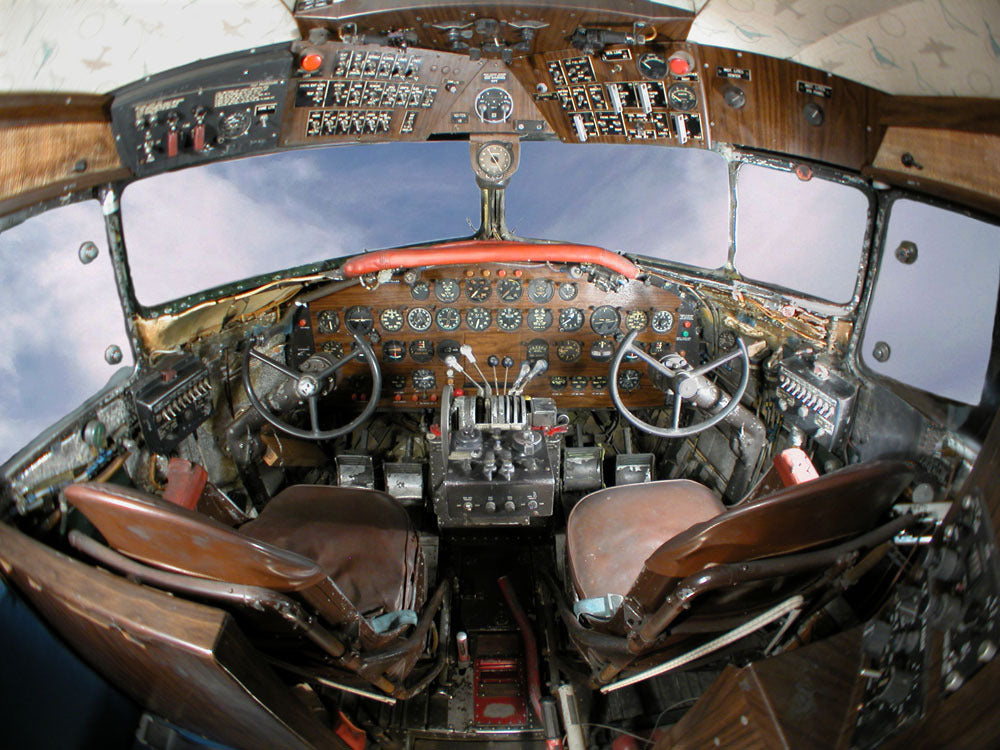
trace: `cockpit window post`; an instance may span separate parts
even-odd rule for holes
[[[123,314],[125,326],[134,361],[138,364],[144,355],[135,321],[139,308],[129,268],[121,217],[121,191],[118,186],[109,184],[98,191],[104,217],[105,227],[116,286]]]

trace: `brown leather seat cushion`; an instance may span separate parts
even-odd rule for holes
[[[416,576],[419,563],[419,543],[405,510],[390,495],[370,490],[310,485],[295,485],[281,492],[268,503],[258,518],[242,526],[241,533],[316,561],[360,612],[394,611],[413,607],[417,596]]]
[[[567,553],[572,580],[577,593],[583,599],[613,594],[627,594],[649,556],[666,541],[694,525],[712,518],[725,511],[725,507],[716,495],[704,486],[690,480],[668,480],[663,481],[609,488],[595,492],[581,499],[571,512],[567,525]]]

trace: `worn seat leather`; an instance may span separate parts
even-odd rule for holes
[[[884,460],[851,466],[727,509],[708,488],[687,480],[671,480],[603,489],[582,498],[570,514],[567,525],[567,553],[569,569],[577,595],[583,599],[613,594],[628,595],[643,574],[674,583],[711,565],[738,562],[790,554],[852,537],[872,529],[914,477],[914,468],[909,462]],[[655,590],[669,592],[666,583]]]
[[[626,595],[642,569],[646,559],[667,540],[696,524],[716,516],[725,511],[725,507],[718,497],[705,486],[689,480],[666,480],[603,489],[586,496],[571,511],[567,526],[567,553],[572,581],[577,594],[582,599],[601,597],[607,594]]]
[[[242,526],[240,533],[314,560],[362,614],[411,609],[417,606],[418,590],[419,541],[405,510],[390,495],[370,490],[309,485],[295,485],[281,492],[268,503],[258,518]]]
[[[359,614],[370,615],[402,609],[419,609],[423,603],[419,542],[404,510],[390,496],[374,491],[323,486],[294,486],[275,496],[257,519],[236,530],[199,513],[178,506],[143,491],[116,485],[87,482],[66,486],[65,497],[95,525],[113,549],[136,559],[165,570],[231,583],[301,594],[331,625],[351,621]]]

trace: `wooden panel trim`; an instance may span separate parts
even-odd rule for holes
[[[996,99],[957,97],[895,96],[882,94],[878,97],[875,108],[873,124],[888,126],[905,126],[919,128],[932,128],[971,132],[1000,134],[1000,100]]]
[[[17,125],[27,125],[47,123],[85,122],[103,122],[110,123],[110,108],[112,97],[108,95],[49,93],[17,93],[0,96],[0,129]]]

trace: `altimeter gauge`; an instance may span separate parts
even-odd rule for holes
[[[517,167],[516,143],[493,139],[473,146],[473,167],[480,181],[497,184],[504,183],[513,173]]]

